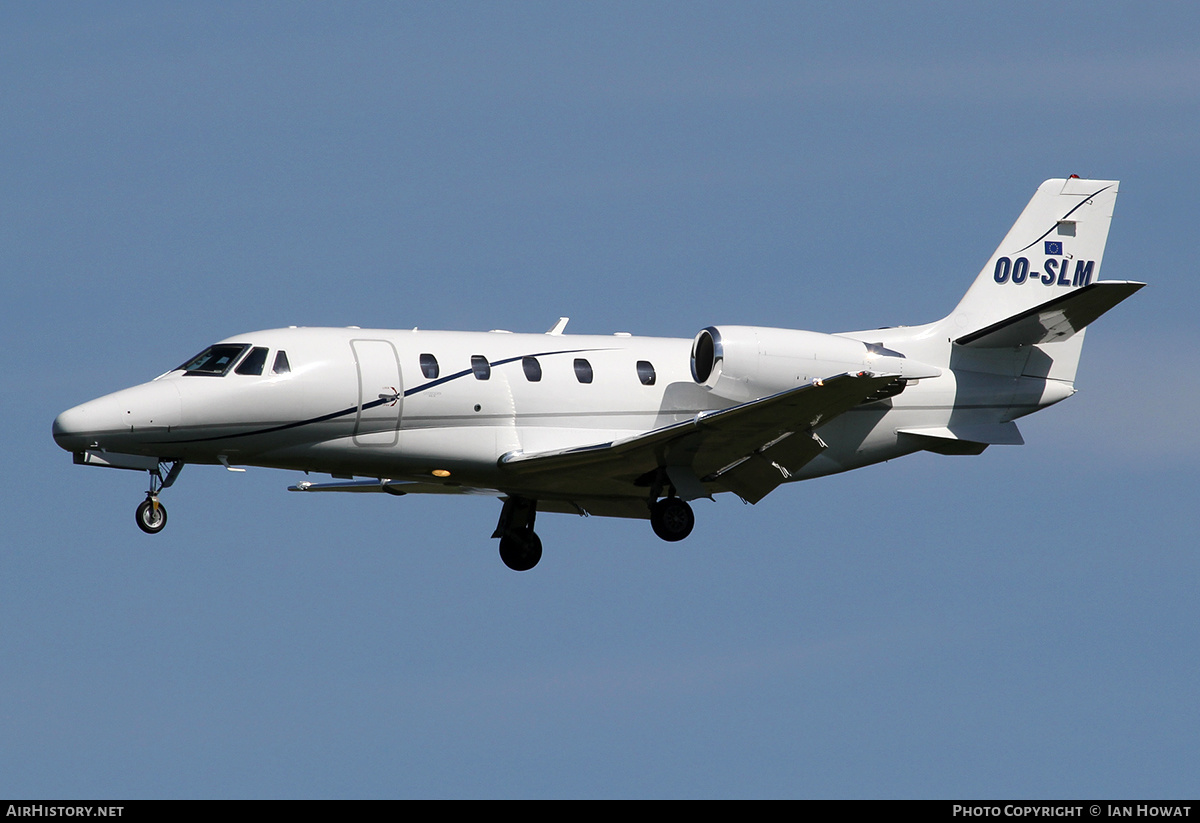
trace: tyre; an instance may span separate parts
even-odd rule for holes
[[[651,525],[656,535],[667,542],[675,542],[685,539],[691,532],[695,523],[694,514],[690,505],[686,502],[678,498],[665,498],[654,503],[651,510]]]
[[[507,534],[500,540],[499,552],[502,560],[507,567],[515,571],[528,571],[537,565],[542,555],[542,546],[540,538],[533,531],[525,533],[520,532]]]
[[[157,534],[165,527],[167,520],[167,513],[165,507],[159,502],[156,507],[153,501],[147,499],[138,506],[135,515],[138,527],[147,534]]]

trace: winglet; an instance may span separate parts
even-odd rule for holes
[[[557,336],[562,334],[570,318],[568,317],[560,317],[554,326],[545,333],[547,334]]]

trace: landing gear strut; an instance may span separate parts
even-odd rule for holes
[[[138,527],[147,534],[157,534],[165,527],[167,520],[167,513],[165,508],[158,499],[159,492],[173,484],[185,464],[181,461],[175,461],[164,478],[162,471],[162,463],[155,469],[149,471],[150,483],[146,498],[136,509],[135,517]]]
[[[510,497],[505,502],[493,538],[500,538],[499,551],[501,559],[507,567],[515,571],[528,571],[537,565],[542,555],[542,545],[540,539],[533,530],[536,513],[536,501],[517,497]]]
[[[651,524],[655,534],[665,541],[674,542],[685,539],[691,532],[695,523],[695,517],[691,507],[686,501],[675,497],[668,497],[657,501],[651,505]]]

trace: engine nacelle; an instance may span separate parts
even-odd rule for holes
[[[895,374],[908,379],[938,376],[941,370],[905,358],[902,354],[846,337],[807,331],[761,327],[723,326],[705,328],[694,339],[691,356],[692,377],[723,398],[736,402],[745,402],[839,374],[864,371]]]

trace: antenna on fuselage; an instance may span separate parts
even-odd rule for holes
[[[562,334],[566,326],[569,321],[569,317],[560,317],[555,325],[545,333],[547,334],[557,336]]]

